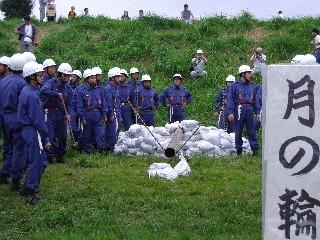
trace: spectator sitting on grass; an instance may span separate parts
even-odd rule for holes
[[[207,64],[207,60],[204,56],[203,54],[203,50],[199,49],[197,51],[197,55],[196,57],[192,59],[192,68],[190,73],[191,77],[195,78],[199,78],[203,77],[207,75],[207,72],[205,71],[204,70],[205,65]]]
[[[257,47],[255,51],[250,60],[250,61],[253,65],[252,75],[253,74],[261,72],[261,68],[266,65],[266,55],[263,54],[263,49],[261,47]]]

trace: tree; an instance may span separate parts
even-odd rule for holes
[[[32,15],[31,14],[34,4],[34,0],[2,0],[0,3],[0,10],[5,13],[4,14],[6,18],[12,18],[16,17],[18,18],[22,18],[28,15]]]

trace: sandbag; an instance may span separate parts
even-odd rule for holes
[[[187,162],[183,155],[180,154],[179,157],[180,161],[174,168],[174,169],[180,177],[181,176],[185,176],[189,175],[189,174],[191,171],[190,167]]]
[[[213,149],[214,149],[214,145],[207,141],[202,140],[202,141],[197,142],[196,144],[200,151],[204,152],[208,152]]]
[[[141,150],[145,153],[152,155],[155,154],[156,151],[152,145],[145,144],[144,141],[141,145]]]

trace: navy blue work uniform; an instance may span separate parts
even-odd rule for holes
[[[25,168],[26,160],[25,143],[22,138],[21,135],[22,132],[17,123],[17,114],[19,98],[21,92],[26,83],[23,77],[19,74],[10,74],[0,82],[0,104],[1,114],[3,118],[4,129],[4,156],[2,169],[0,171],[1,175],[9,176],[13,179],[21,179]]]
[[[40,101],[40,89],[38,86],[26,85],[23,89],[19,98],[19,102],[17,116],[17,121],[19,125],[22,129],[22,140],[26,143],[27,161],[27,167],[26,178],[25,182],[24,187],[34,192],[39,188],[41,176],[43,175],[45,169],[46,163],[46,156],[43,150],[43,144],[49,144],[49,139],[48,130],[45,121],[44,116],[44,112],[43,107]]]
[[[257,84],[255,87],[255,93],[258,100],[259,104],[261,107],[262,109],[262,86],[261,84]],[[261,121],[257,121],[259,120],[255,119],[255,127],[257,134],[258,132],[261,127],[262,115],[260,111]]]
[[[259,149],[259,144],[257,135],[255,129],[254,114],[260,114],[261,107],[255,94],[255,85],[249,82],[243,82],[242,80],[238,80],[231,86],[228,95],[228,101],[227,105],[228,113],[234,115],[235,141],[235,147],[239,153],[242,149],[243,142],[242,139],[242,133],[245,125],[247,133],[251,149],[254,152]]]
[[[94,144],[96,145],[98,150],[102,151],[106,149],[105,134],[105,119],[107,115],[108,110],[104,95],[103,88],[99,86],[92,86],[89,84],[85,84],[82,88],[77,94],[77,111],[81,120],[83,124],[83,132],[80,138],[80,149],[87,153],[93,152],[93,148]]]
[[[134,94],[134,99],[135,104],[138,102],[138,94],[139,90],[143,85],[141,81],[139,80],[130,79],[128,82],[128,84],[132,87]],[[133,111],[131,111],[133,124],[137,124],[138,123],[137,120],[138,120],[136,116],[135,116]],[[137,105],[133,105],[136,109],[137,107]]]
[[[160,102],[158,94],[151,87],[147,88],[143,86],[139,89],[138,94],[138,103],[137,103],[140,116],[147,126],[153,126],[155,125],[154,120],[154,116],[155,116],[154,112],[159,106]]]
[[[69,108],[70,120],[71,127],[75,142],[78,142],[81,134],[80,123],[80,119],[77,112],[77,102],[76,104],[77,96],[77,90],[80,85],[78,84],[80,83],[70,83],[69,85],[72,92],[72,107]]]
[[[317,48],[314,53],[315,54],[313,54],[316,59],[316,61],[319,65],[320,63],[320,48]]]
[[[185,87],[172,85],[174,86],[166,88],[163,92],[160,97],[160,100],[162,104],[168,107],[168,111],[169,111],[168,115],[169,123],[172,123],[177,121],[181,122],[181,121],[185,120],[185,105],[191,103],[192,99],[192,96],[190,92]]]
[[[44,85],[45,83],[52,79],[53,79],[55,78],[50,76],[46,73],[44,73],[43,80],[42,84]]]
[[[119,130],[120,109],[120,105],[119,88],[116,84],[111,81],[109,81],[104,89],[104,94],[107,104],[108,111],[107,118],[105,135],[106,137],[106,142],[107,150],[113,150],[118,138]]]
[[[228,88],[221,89],[218,93],[216,97],[216,101],[215,102],[217,107],[221,108],[221,110],[219,113],[219,121],[218,128],[227,130],[228,133],[234,132],[234,124],[233,122],[229,122],[228,118],[227,103],[228,91],[229,93],[230,88],[226,87]],[[216,110],[215,108],[214,111]]]
[[[123,124],[126,131],[129,129],[133,122],[132,113],[133,112],[132,108],[129,103],[129,102],[134,106],[135,106],[135,102],[134,91],[132,87],[127,83],[122,83],[124,84],[119,85],[119,95],[120,101],[121,107],[120,105],[121,115],[121,121]]]
[[[65,84],[59,79],[49,79],[40,90],[40,97],[45,109],[46,115],[46,123],[48,128],[49,134],[49,139],[52,146],[50,150],[47,150],[47,155],[51,158],[55,155],[59,161],[64,156],[66,152],[67,134],[67,127],[65,117],[65,113],[62,102],[59,96],[59,92],[63,94],[64,101],[68,112],[71,106],[72,100],[72,92],[69,85]]]

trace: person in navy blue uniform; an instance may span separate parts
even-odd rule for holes
[[[257,84],[255,87],[255,93],[258,100],[259,104],[261,107],[262,109],[262,86],[261,84]],[[261,116],[262,111],[260,111],[260,116],[259,120],[257,117],[255,120],[255,128],[258,135],[259,130],[261,127],[262,120],[262,116]]]
[[[96,76],[96,81],[97,83],[95,84],[100,86],[102,83],[102,75],[103,73],[101,68],[99,67],[93,67],[92,70],[95,74]]]
[[[106,140],[107,151],[113,151],[115,145],[117,141],[119,131],[120,109],[120,105],[119,86],[121,77],[120,68],[115,67],[115,68],[110,69],[108,73],[109,81],[106,85],[104,89],[104,94],[107,104],[108,112],[107,117],[105,134]]]
[[[17,115],[17,122],[22,131],[22,138],[26,145],[26,153],[27,157],[26,168],[26,177],[23,189],[20,191],[20,195],[26,198],[27,202],[30,204],[36,204],[42,199],[35,194],[39,188],[41,178],[44,172],[46,164],[46,157],[43,150],[43,145],[45,149],[50,149],[51,145],[49,139],[48,130],[45,122],[43,106],[40,101],[40,89],[43,79],[43,66],[35,62],[30,62],[25,65],[23,69],[23,75],[28,85],[23,88],[20,94]]]
[[[77,105],[73,103],[75,96],[74,96],[76,93],[76,89],[80,86],[80,82],[82,77],[82,75],[81,71],[77,70],[74,70],[70,79],[70,83],[69,85],[72,92],[72,107],[69,108],[70,120],[71,128],[73,133],[74,139],[76,143],[80,140],[79,139],[81,132],[80,123],[80,119],[77,112]]]
[[[66,120],[70,122],[70,115],[65,113],[63,105],[63,101],[65,104],[68,112],[70,112],[70,108],[72,103],[72,92],[69,85],[67,84],[72,73],[72,67],[67,63],[62,63],[58,69],[58,79],[51,79],[47,81],[41,89],[40,93],[41,101],[43,102],[47,117],[46,121],[49,133],[49,139],[52,144],[52,148],[47,151],[48,158],[48,162],[52,163],[54,158],[55,156],[58,163],[65,163],[64,156],[66,152],[67,135],[67,131]]]
[[[43,66],[45,70],[43,84],[41,85],[44,85],[47,81],[51,79],[56,78],[56,63],[51,59],[46,59],[45,61],[44,59]]]
[[[229,115],[228,118],[230,122],[234,122],[235,134],[235,147],[237,151],[237,155],[242,155],[242,147],[243,143],[242,138],[242,133],[245,125],[248,137],[248,138],[252,152],[256,155],[259,148],[259,144],[257,135],[255,129],[255,116],[260,121],[260,113],[261,107],[259,103],[258,99],[255,93],[255,85],[250,82],[251,78],[251,73],[252,71],[248,65],[243,65],[239,67],[240,80],[237,80],[230,88],[228,96],[228,100],[227,107]]]
[[[219,117],[219,119],[218,128],[226,130],[228,134],[229,133],[234,132],[234,128],[233,125],[234,123],[229,122],[228,118],[227,103],[227,99],[228,93],[232,84],[234,83],[235,79],[234,75],[229,75],[226,79],[226,81],[227,87],[220,90],[217,95],[216,98],[215,102],[215,106],[213,110],[214,114]]]
[[[8,75],[9,71],[9,64],[10,58],[6,56],[4,56],[0,58],[0,81]]]
[[[126,132],[129,129],[133,122],[132,111],[132,107],[130,106],[130,102],[134,107],[135,105],[134,89],[127,83],[127,79],[128,75],[126,70],[125,69],[121,69],[120,74],[121,72],[121,81],[119,87],[119,93],[120,101],[121,107],[120,105],[121,111],[121,122],[123,125]]]
[[[17,113],[19,98],[21,92],[26,83],[22,75],[23,67],[26,61],[25,57],[20,54],[14,54],[10,59],[9,66],[11,73],[5,78],[0,81],[0,111],[3,118],[4,130],[4,156],[2,168],[0,170],[0,183],[8,183],[8,178],[11,177],[12,181],[11,191],[19,191],[21,186],[20,182],[23,175],[26,160],[25,147],[25,143],[21,136],[21,130],[18,126],[17,121]]]
[[[173,77],[173,86],[166,88],[163,92],[160,97],[160,100],[163,105],[167,107],[168,111],[168,117],[169,123],[172,123],[177,121],[181,122],[181,121],[185,120],[185,109],[187,105],[191,103],[192,99],[192,95],[191,95],[190,91],[181,85],[182,81],[182,76],[179,74],[175,74]]]
[[[143,75],[142,78],[141,83],[142,81],[142,86],[139,90],[138,95],[137,111],[139,112],[140,116],[144,122],[147,126],[155,126],[154,117],[155,116],[154,112],[159,106],[160,102],[159,97],[155,90],[151,88],[151,77],[148,75]],[[139,122],[141,125],[141,120]]]
[[[77,111],[80,117],[83,127],[83,132],[80,138],[79,145],[81,150],[85,152],[91,154],[94,150],[94,144],[97,148],[101,152],[106,150],[105,133],[105,123],[107,119],[108,110],[104,94],[103,88],[97,85],[97,81],[95,72],[91,69],[87,69],[83,75],[86,80],[86,83],[78,94],[77,97]]]
[[[137,68],[133,67],[130,70],[130,74],[131,78],[128,82],[128,83],[132,88],[134,93],[134,97],[135,101],[133,102],[137,103],[138,99],[138,93],[139,89],[141,86],[141,81],[139,79],[139,70]],[[134,124],[138,123],[138,119],[136,115],[135,116],[133,110],[132,112],[132,116],[133,124]],[[134,105],[132,105],[136,108],[138,106]]]

